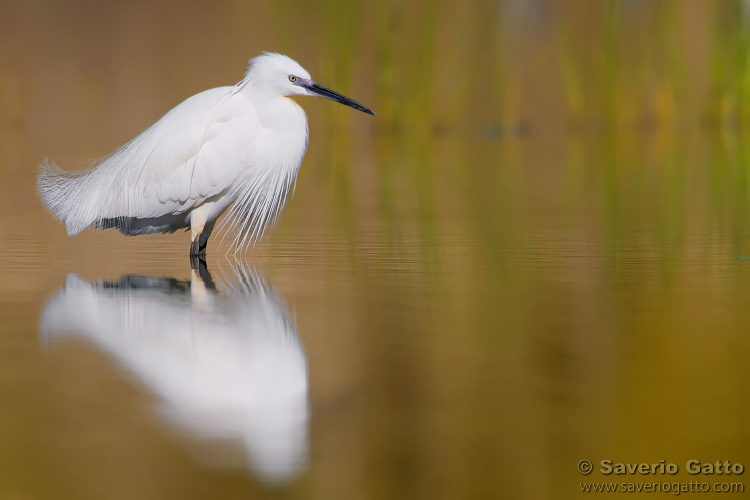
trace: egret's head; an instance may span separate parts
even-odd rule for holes
[[[294,84],[294,79],[299,78],[311,79],[309,73],[294,60],[282,54],[265,52],[261,55],[250,60],[246,76],[252,83],[254,87],[285,96],[290,95],[303,95],[307,93]]]
[[[257,89],[274,94],[283,96],[298,95],[308,95],[324,97],[346,105],[363,112],[374,115],[371,110],[355,101],[318,84],[311,79],[309,73],[294,60],[282,54],[265,52],[260,56],[251,59],[245,78]]]

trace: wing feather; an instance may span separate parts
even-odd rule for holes
[[[69,234],[76,234],[97,221],[135,218],[152,218],[183,213],[211,198],[227,191],[244,167],[243,160],[248,154],[243,150],[250,141],[242,137],[250,138],[258,126],[257,115],[246,99],[236,93],[236,86],[212,89],[196,95],[182,102],[140,135],[104,159],[94,162],[93,169],[72,173],[66,172],[49,163],[43,164],[39,176],[39,188],[41,197],[52,213],[66,224]]]

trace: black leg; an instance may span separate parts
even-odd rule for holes
[[[191,242],[190,249],[190,257],[196,257],[200,254],[199,249],[199,238],[197,238]]]
[[[190,251],[190,257],[201,256],[205,256],[206,252],[207,242],[207,237],[203,242],[200,234],[196,239],[191,242]]]
[[[207,222],[204,226],[203,229],[195,238],[191,243],[190,252],[190,256],[205,256],[206,252],[207,243],[214,226],[215,220]]]

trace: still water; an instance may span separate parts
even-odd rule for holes
[[[580,481],[608,480],[599,471],[599,461],[678,464],[676,476],[649,476],[647,480],[691,481],[684,465],[689,459],[750,464],[747,397],[750,314],[750,201],[746,159],[736,137],[696,131],[678,136],[643,134],[499,137],[491,133],[407,136],[381,131],[355,134],[349,143],[322,138],[305,161],[296,193],[268,240],[237,261],[215,238],[205,269],[190,269],[187,234],[133,238],[89,231],[70,239],[35,198],[33,161],[2,184],[0,229],[3,236],[0,344],[0,498],[566,498],[580,495]],[[583,458],[596,464],[590,477],[577,472]]]
[[[583,482],[748,483],[742,475],[689,475],[686,462],[750,464],[750,136],[740,130],[747,125],[747,2],[453,1],[314,2],[7,0],[0,4],[0,499],[488,499],[556,499],[580,497]],[[247,61],[264,50],[284,52],[298,60],[319,82],[371,106],[378,116],[369,117],[321,99],[298,99],[310,118],[310,146],[294,193],[277,226],[258,247],[235,259],[219,233],[209,243],[206,268],[190,269],[187,233],[133,238],[89,231],[72,238],[43,208],[35,193],[36,168],[46,155],[68,170],[112,152],[184,99],[200,91],[240,81]],[[676,465],[677,473],[603,475],[600,462]]]

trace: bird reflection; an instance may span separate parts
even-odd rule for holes
[[[241,444],[247,452],[250,466],[262,480],[279,484],[293,479],[305,464],[307,455],[308,387],[307,360],[295,326],[281,296],[270,287],[258,272],[240,266],[233,268],[234,278],[218,289],[202,261],[191,272],[191,281],[126,274],[118,281],[89,283],[72,274],[68,276],[65,286],[48,301],[41,315],[40,328],[43,338],[49,339],[68,334],[80,335],[111,355],[160,397],[159,409],[168,421],[192,435],[210,441],[228,441]]]

